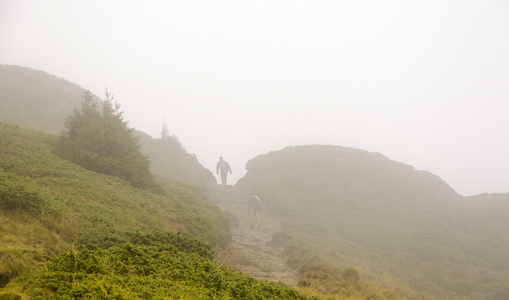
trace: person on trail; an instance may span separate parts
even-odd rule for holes
[[[221,175],[222,186],[223,185],[227,185],[227,180],[226,180],[228,172],[231,174],[232,174],[232,172],[230,166],[227,162],[223,160],[223,157],[219,157],[219,161],[216,166],[216,172],[218,175],[220,171]]]
[[[252,226],[256,225],[259,230],[260,226],[260,215],[259,215],[261,211],[261,199],[255,194],[251,191],[249,191],[248,194],[249,195],[248,210],[249,214],[253,213],[254,217],[256,223]]]

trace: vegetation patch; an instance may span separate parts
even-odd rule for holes
[[[133,237],[133,243],[126,243],[106,249],[91,249],[82,245],[75,251],[68,251],[49,261],[44,267],[31,274],[23,287],[25,295],[47,299],[75,299],[79,298],[96,299],[313,299],[300,294],[294,289],[280,283],[272,283],[259,281],[222,266],[217,266],[211,259],[210,246],[178,235],[170,234],[157,234],[153,236],[146,235]]]
[[[58,136],[37,132],[0,122],[0,206],[0,253],[4,254],[0,269],[3,284],[9,283],[5,288],[4,295],[19,284],[25,270],[31,270],[40,266],[44,256],[52,257],[76,245],[86,244],[92,247],[107,249],[122,243],[138,243],[134,239],[147,239],[144,235],[156,232],[180,232],[182,237],[172,237],[171,243],[184,247],[192,247],[189,241],[178,241],[185,235],[211,245],[199,247],[205,257],[212,255],[212,247],[226,245],[231,238],[229,228],[229,220],[208,198],[200,189],[178,182],[161,180],[156,183],[157,189],[149,190],[136,188],[123,179],[114,176],[95,173],[52,154],[58,142]],[[167,235],[164,239],[170,239]]]
[[[2,190],[0,190],[0,209],[8,211],[21,210],[25,211],[32,215],[39,215],[42,213],[45,201],[38,192],[31,192],[27,191],[25,187],[21,185],[13,186],[8,183],[0,178],[0,183],[2,186]]]
[[[331,287],[326,280],[351,277],[344,274],[350,265],[359,270],[360,282],[368,281],[380,287],[393,286],[404,292],[405,297],[414,298],[426,297],[431,298],[500,299],[508,298],[509,261],[500,258],[509,256],[509,233],[506,220],[509,212],[509,194],[485,195],[474,197],[461,197],[442,180],[429,172],[416,170],[410,166],[390,160],[380,154],[336,146],[311,145],[290,147],[257,157],[247,163],[247,174],[239,184],[242,189],[253,190],[264,199],[264,212],[276,214],[281,218],[284,237],[280,239],[289,257],[289,263],[303,275],[303,285],[320,289],[320,285]]]
[[[142,188],[149,188],[153,183],[153,179],[149,169],[150,165],[148,158],[141,153],[141,146],[137,137],[133,135],[133,129],[129,128],[123,118],[123,114],[120,110],[120,105],[113,102],[113,96],[106,91],[101,110],[90,91],[84,91],[80,108],[75,109],[74,113],[66,120],[64,130],[60,137],[56,154],[85,168],[97,172],[117,176],[128,181],[134,186]]]

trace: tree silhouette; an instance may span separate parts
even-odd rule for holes
[[[162,126],[161,136],[161,140],[166,140],[170,138],[169,131],[167,127],[167,125],[165,119],[163,119]]]
[[[57,151],[58,155],[90,170],[110,175],[117,176],[130,182],[132,186],[143,188],[149,187],[153,181],[149,168],[149,159],[141,153],[139,139],[133,135],[133,130],[127,126],[128,122],[124,121],[123,114],[120,110],[120,105],[114,101],[113,96],[106,90],[105,97],[100,111],[98,105],[90,91],[84,91],[80,109],[76,108],[66,121]]]

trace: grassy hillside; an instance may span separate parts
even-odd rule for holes
[[[163,232],[179,232],[185,235],[216,246],[227,244],[230,238],[228,221],[221,211],[197,188],[176,182],[160,182],[157,193],[140,190],[117,178],[91,172],[58,157],[52,154],[57,142],[57,136],[32,131],[4,123],[0,123],[0,261],[0,288],[24,270],[42,262],[44,256],[53,256],[76,244],[94,244],[101,247],[109,247],[125,241],[127,235],[136,232],[144,233]]]
[[[59,135],[63,130],[64,122],[67,118],[80,103],[84,89],[77,85],[44,72],[20,66],[0,65],[0,121],[7,121],[24,127],[43,131]],[[216,183],[215,178],[211,172],[203,167],[194,156],[186,151],[174,136],[165,141],[155,139],[144,133],[138,131],[143,153],[151,160],[151,172],[155,175],[165,179],[181,181],[192,185],[201,186]],[[121,105],[123,99],[118,99]]]
[[[216,180],[212,172],[201,165],[196,157],[185,150],[176,137],[170,137],[164,140],[160,139],[155,139],[142,132],[135,132],[140,138],[142,152],[151,159],[151,172],[156,176],[163,178],[180,181],[196,186],[203,187],[209,184],[215,184]]]
[[[58,134],[62,131],[65,119],[71,114],[74,108],[79,105],[83,90],[80,86],[44,72],[24,67],[7,65],[0,65],[0,120],[7,121],[25,127],[48,132]]]
[[[334,289],[334,284],[327,280],[327,274],[336,272],[329,267],[343,268],[353,266],[360,271],[360,276],[373,281],[399,287],[413,297],[428,297],[432,299],[509,299],[509,261],[501,258],[509,257],[509,231],[503,218],[509,214],[509,204],[507,195],[493,200],[478,198],[463,198],[438,177],[425,171],[416,171],[410,166],[392,161],[380,154],[335,146],[302,146],[288,148],[257,157],[247,163],[247,175],[239,184],[242,188],[255,190],[264,199],[264,212],[278,214],[283,217],[283,231],[278,238],[284,243],[290,257],[289,262],[301,271],[306,280],[303,284]]]
[[[160,179],[152,191],[138,189],[118,178],[92,172],[53,155],[58,141],[58,136],[14,126],[11,122],[51,131],[45,124],[44,110],[39,107],[34,92],[25,105],[36,112],[30,119],[20,106],[19,115],[14,118],[5,117],[10,123],[0,122],[0,299],[148,299],[312,299],[283,284],[259,281],[214,263],[212,259],[213,248],[226,246],[230,240],[229,221],[199,188],[182,182],[188,182],[199,185],[207,184],[210,180],[206,171],[193,156],[187,153],[180,144],[169,143],[177,139],[161,141],[148,138],[148,149],[156,149],[156,155],[165,161],[157,166],[163,170],[167,165],[173,168],[165,174],[168,179],[174,175],[175,181]],[[2,99],[6,116],[12,116],[17,98],[11,95]]]
[[[259,281],[214,263],[212,246],[223,246],[230,240],[229,222],[222,212],[197,188],[176,182],[160,182],[155,192],[135,188],[118,178],[91,172],[52,154],[57,142],[57,136],[26,129],[0,122],[0,299],[255,299],[312,299],[283,284]]]

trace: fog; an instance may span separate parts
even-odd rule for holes
[[[233,171],[228,183],[233,183],[245,174],[245,163],[253,157],[291,145],[322,144],[340,145],[381,153],[392,159],[438,175],[461,195],[473,195],[486,192],[509,192],[509,1],[157,1],[32,1],[0,0],[0,64],[19,65],[41,70],[76,83],[101,97],[107,87],[121,105],[129,125],[158,138],[164,118],[171,134],[177,136],[188,151],[195,154],[204,166],[214,172],[219,155],[230,163]]]

